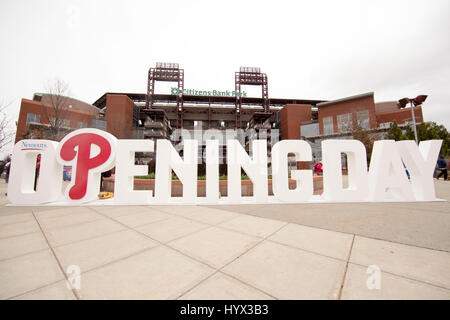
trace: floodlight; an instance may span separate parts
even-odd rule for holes
[[[426,100],[427,96],[427,95],[420,95],[418,96],[412,100],[415,107],[416,106],[420,105]]]
[[[410,99],[408,98],[403,98],[399,100],[397,104],[397,106],[401,109],[406,107],[406,106],[410,101]]]

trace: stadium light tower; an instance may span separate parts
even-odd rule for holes
[[[414,132],[416,144],[418,144],[418,140],[416,124],[414,110],[414,106],[420,106],[426,100],[427,96],[428,95],[420,95],[413,99],[407,98],[403,98],[398,101],[397,105],[400,109],[405,108],[408,103],[410,102],[412,115]]]

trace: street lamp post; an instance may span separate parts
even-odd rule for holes
[[[418,144],[418,140],[416,124],[414,109],[414,106],[418,106],[422,104],[426,99],[428,95],[420,95],[412,99],[408,98],[404,98],[399,100],[397,104],[397,105],[401,110],[401,108],[405,108],[408,103],[410,103],[411,107],[412,118],[413,122],[413,126],[416,144]]]
[[[415,138],[416,144],[418,144],[418,140],[416,124],[414,110],[414,105],[412,100],[410,100],[411,110],[413,122],[413,126]]]

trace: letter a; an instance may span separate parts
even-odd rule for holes
[[[390,200],[409,201],[414,201],[414,197],[412,189],[407,177],[406,171],[394,140],[385,140],[381,141],[375,141],[372,154],[369,172],[369,201],[385,201],[388,194],[392,195]]]

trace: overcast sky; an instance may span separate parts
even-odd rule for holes
[[[91,103],[106,92],[146,92],[148,68],[158,62],[177,62],[185,71],[185,88],[228,90],[234,90],[234,73],[241,66],[256,66],[269,75],[269,97],[276,98],[335,99],[357,94],[374,91],[376,102],[387,101],[424,94],[430,95],[423,106],[424,120],[438,122],[450,129],[450,0],[414,1],[280,1],[86,1],[0,0],[0,102],[9,103],[8,114],[13,121],[17,120],[21,98],[31,99],[34,92],[42,92],[47,81],[57,77],[69,83],[73,97]],[[156,88],[161,92],[169,92],[168,88]]]

